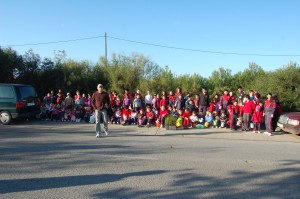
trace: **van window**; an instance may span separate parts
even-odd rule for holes
[[[0,98],[12,98],[16,97],[14,95],[14,91],[12,87],[12,86],[1,85],[0,88]]]
[[[24,86],[20,87],[18,87],[22,98],[23,99],[35,97],[37,97],[37,94],[34,88],[30,86],[25,87],[27,86],[22,87]]]

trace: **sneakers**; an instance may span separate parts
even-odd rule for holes
[[[106,136],[109,135],[108,131],[106,130],[104,130],[104,132]]]
[[[273,133],[265,132],[263,133],[269,136],[273,136]]]
[[[98,132],[96,135],[96,138],[100,138],[100,134]]]

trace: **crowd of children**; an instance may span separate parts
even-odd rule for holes
[[[227,90],[221,95],[216,95],[208,102],[203,104],[203,93],[192,97],[188,94],[183,95],[179,87],[174,95],[171,90],[168,95],[164,92],[153,95],[148,91],[144,98],[138,89],[133,96],[128,90],[121,96],[114,91],[110,92],[110,106],[113,112],[109,117],[109,122],[114,124],[145,126],[158,126],[162,128],[165,126],[165,119],[169,114],[177,118],[176,126],[186,128],[229,128],[233,130],[240,129],[246,131],[261,132],[264,119],[264,105],[258,92],[251,90],[247,95],[240,87],[236,96]],[[53,91],[47,94],[43,100],[43,107],[41,115],[41,119],[57,121],[66,121],[81,122],[82,120],[92,123],[94,122],[94,115],[91,104],[90,95],[80,94],[79,90],[72,99],[69,92],[65,98],[60,89],[58,94],[54,96]],[[276,120],[282,111],[282,106],[277,98],[273,96],[271,104],[274,110],[272,117]],[[209,100],[208,94],[204,93],[205,100]]]
[[[70,94],[71,93],[67,93],[66,98],[63,93],[60,89],[58,95],[54,95],[53,91],[47,94],[43,99],[43,104],[41,109],[40,120],[49,120],[59,122],[57,121],[68,122],[80,122],[83,120],[89,122],[91,117],[93,113],[90,100],[91,96],[90,95],[86,96],[83,92],[82,96],[79,91],[76,91],[76,94],[73,99]]]

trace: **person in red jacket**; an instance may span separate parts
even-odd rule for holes
[[[229,105],[233,105],[233,104],[236,99],[236,97],[232,91],[230,91],[229,94],[230,98],[229,96]]]
[[[243,101],[239,101],[238,103],[239,109],[239,116],[242,117],[243,117],[244,111],[244,102]]]
[[[209,112],[211,112],[211,113],[215,111],[216,107],[216,104],[215,99],[212,99],[209,105]]]
[[[243,126],[242,130],[245,131],[249,131],[249,127],[251,119],[252,113],[253,113],[255,109],[255,105],[251,99],[250,101],[250,97],[251,96],[247,95],[243,98],[245,99],[244,102],[244,107],[243,122]]]
[[[254,125],[253,129],[253,133],[260,133],[260,129],[263,118],[263,112],[261,107],[259,106],[261,105],[257,105],[253,114],[252,113],[252,117],[251,119]]]
[[[222,109],[223,110],[224,110],[227,115],[228,110],[227,109],[228,104],[229,106],[230,100],[230,95],[228,94],[228,90],[224,90],[224,94],[221,96],[220,101]]]
[[[153,125],[155,120],[155,114],[151,108],[151,106],[149,105],[147,105],[146,110],[147,124],[147,126]]]
[[[167,115],[168,117],[169,112],[168,114],[168,109],[167,111],[163,105],[160,109],[159,114],[159,119],[161,126],[159,127],[163,128],[165,124],[165,119]]]
[[[166,96],[164,95],[162,95],[162,97],[159,103],[160,103],[159,106],[160,107],[165,106],[163,107],[167,107],[167,103]]]
[[[159,111],[160,109],[160,103],[161,99],[159,94],[157,94],[155,98],[153,99],[155,99],[153,103],[153,106],[155,110]]]
[[[130,119],[131,111],[127,105],[126,105],[122,111],[122,117],[123,121],[122,125],[130,124],[131,119],[130,121]]]
[[[182,116],[183,117],[183,121],[182,125],[184,129],[187,129],[190,125],[190,116],[192,115],[190,111],[188,110],[190,109],[185,109],[185,110]]]
[[[168,99],[170,100],[168,100],[169,104],[167,105],[171,106],[175,105],[175,101],[176,97],[177,96],[173,95],[173,91],[169,91]]]

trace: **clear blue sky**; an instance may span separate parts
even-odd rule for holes
[[[198,73],[204,77],[210,76],[213,71],[221,67],[230,68],[234,74],[247,68],[250,62],[255,62],[268,72],[285,66],[291,61],[300,63],[300,1],[296,0],[225,0],[134,0],[91,0],[87,1],[81,0],[0,0],[1,11],[0,16],[0,46],[5,47],[12,45],[33,44],[103,36],[106,31],[108,36],[128,40],[178,48],[192,49],[196,51],[174,49],[148,45],[108,38],[108,59],[113,53],[129,55],[134,52],[143,54],[162,67],[166,65],[176,74],[189,74]],[[104,37],[94,39],[43,45],[12,46],[20,55],[30,49],[42,57],[54,58],[54,51],[65,50],[68,58],[76,60],[88,60],[94,63],[98,61],[100,56],[104,56]],[[244,54],[249,55],[239,55],[211,53],[206,53],[201,51],[207,51]],[[257,56],[249,54],[272,55],[291,55],[289,56]]]

